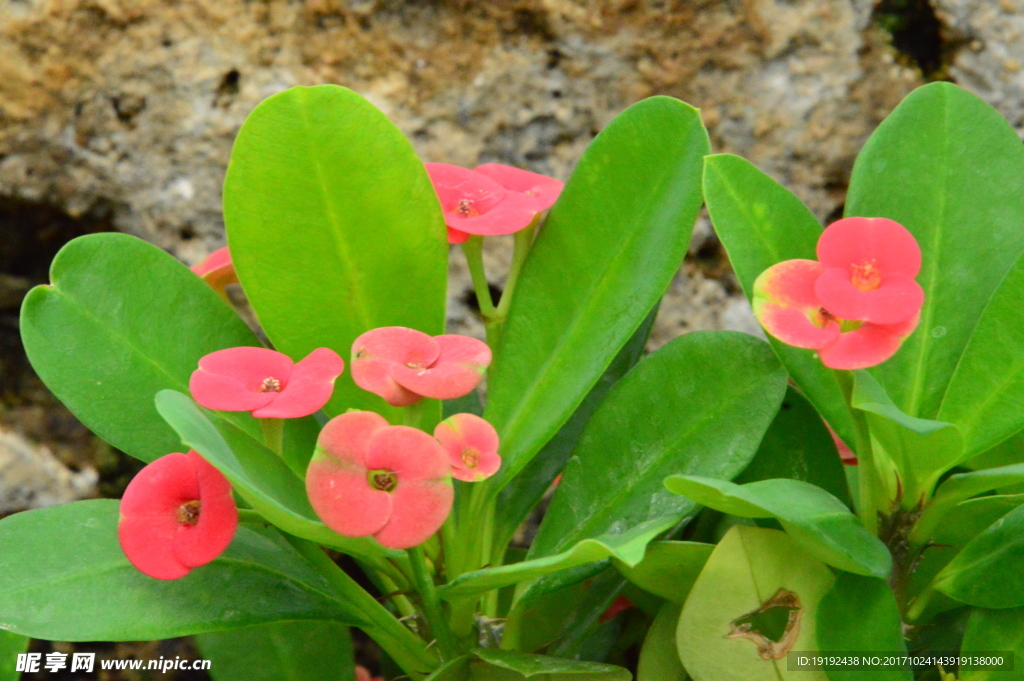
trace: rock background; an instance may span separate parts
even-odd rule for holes
[[[39,449],[34,456],[9,456],[7,461],[60,461],[71,469],[62,477],[40,463],[41,489],[63,479],[68,495],[96,494],[89,469],[101,472],[100,493],[114,494],[134,469],[81,428],[49,395],[28,368],[17,338],[17,307],[29,286],[45,281],[48,262],[61,244],[81,233],[113,229],[139,235],[191,263],[224,243],[219,193],[233,138],[248,112],[263,98],[296,84],[339,83],[363,93],[394,120],[424,159],[470,166],[491,160],[512,164],[565,179],[591,138],[621,110],[643,97],[666,93],[701,107],[715,151],[741,153],[796,192],[824,221],[839,215],[853,159],[868,134],[910,89],[930,78],[949,78],[982,95],[1024,130],[1024,0],[923,0],[711,0],[351,0],[263,1],[233,0],[0,0],[0,424]],[[671,286],[652,338],[653,347],[685,331],[720,327],[757,332],[709,224],[699,220],[688,259]],[[479,333],[462,256],[454,254],[450,290],[451,326],[462,332]],[[507,240],[493,239],[486,257],[495,285],[500,287],[509,252]]]

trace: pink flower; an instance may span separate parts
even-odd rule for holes
[[[362,334],[353,343],[351,364],[352,378],[358,386],[383,397],[392,406],[408,406],[425,397],[437,399],[453,399],[466,395],[478,385],[492,357],[490,348],[480,340],[458,335],[441,335],[433,337],[421,332],[404,327],[381,327]]]
[[[823,307],[816,293],[816,283],[825,270],[821,264],[811,260],[788,260],[777,264],[764,271],[755,281],[753,303],[755,315],[767,332],[789,345],[816,350],[824,365],[833,369],[858,369],[877,365],[889,359],[899,348],[903,340],[915,329],[918,322],[918,314],[897,324],[879,324],[839,318]]]
[[[501,458],[498,454],[499,440],[497,433],[489,422],[473,414],[461,413],[452,416],[438,424],[434,431],[434,436],[447,452],[452,468],[452,476],[457,479],[469,482],[479,481],[487,478],[497,472],[501,465]]]
[[[341,535],[351,537],[374,536],[385,548],[404,549],[419,545],[440,529],[451,508],[454,494],[447,455],[439,443],[423,431],[405,426],[390,426],[383,417],[373,412],[353,411],[334,418],[322,430],[307,473],[306,486],[311,505],[326,525]]]
[[[190,268],[196,274],[200,277],[215,290],[223,291],[227,285],[239,283],[228,248],[224,247],[210,253],[205,259]]]
[[[534,199],[522,193],[508,191],[491,178],[468,169],[443,163],[429,163],[425,166],[439,198],[447,226],[450,243],[462,243],[472,235],[495,235],[515,233],[530,224],[538,211],[533,209]]]
[[[529,198],[529,207],[536,213],[542,212],[550,207],[555,203],[564,187],[564,183],[556,179],[510,166],[494,163],[477,166],[473,171],[493,180],[510,192],[516,192],[524,195]]]
[[[296,418],[310,415],[324,406],[332,394],[334,382],[344,369],[344,362],[334,351],[327,348],[318,348],[296,364],[285,354],[264,348],[252,347],[235,347],[214,352],[199,359],[199,367],[190,378],[190,390],[195,401],[209,409],[228,411],[251,411],[256,418]]]
[[[183,577],[194,568],[210,562],[222,553],[230,543],[238,523],[238,516],[230,485],[223,475],[193,450],[186,454],[172,453],[155,460],[140,471],[127,487],[121,501],[118,534],[120,545],[131,563],[138,569],[153,578],[167,580]]]
[[[924,292],[914,279],[921,268],[921,252],[915,239],[902,225],[889,219],[852,217],[836,221],[824,231],[817,245],[818,258],[824,270],[815,284],[815,292],[823,307],[837,317],[886,325],[903,323],[917,314],[923,305]]]
[[[371,672],[363,666],[356,665],[355,670],[355,675],[356,681],[384,681],[383,677],[373,677]]]

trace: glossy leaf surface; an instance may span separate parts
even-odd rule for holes
[[[195,639],[203,658],[211,661],[210,673],[215,681],[355,681],[355,665],[352,641],[347,625],[326,621],[292,621],[272,623],[198,635]]]
[[[898,221],[914,235],[922,250],[922,269],[917,278],[925,293],[920,324],[894,357],[873,371],[901,410],[912,416],[934,419],[949,382],[986,304],[1024,248],[1024,150],[1015,131],[991,105],[951,83],[935,82],[913,91],[874,132],[855,161],[845,207],[846,216],[883,217]]]
[[[489,380],[486,416],[497,428],[504,446],[504,465],[492,483],[498,489],[514,477],[566,422],[661,297],[684,258],[701,200],[700,173],[709,142],[697,110],[673,98],[653,97],[634,105],[618,116],[588,147],[538,236],[526,262],[511,305],[501,353],[496,359]]]
[[[998,609],[1024,607],[1024,573],[1018,568],[1024,559],[1024,506],[1020,506],[998,520],[972,540],[942,571],[935,579],[934,588],[956,600],[980,607]]]
[[[393,325],[411,327],[432,335],[443,334],[448,245],[440,206],[426,172],[402,133],[373,104],[350,90],[333,85],[293,88],[266,99],[248,116],[235,141],[224,187],[224,210],[229,244],[240,281],[274,347],[297,360],[319,347],[330,347],[348,361],[354,339],[369,329]],[[381,399],[356,387],[348,371],[338,379],[326,412],[334,416],[348,408],[371,409],[396,415]]]

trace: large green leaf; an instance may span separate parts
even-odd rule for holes
[[[51,267],[51,285],[35,287],[24,300],[20,322],[23,342],[34,369],[53,392],[87,426],[113,446],[147,462],[179,449],[179,438],[154,409],[153,396],[163,388],[188,392],[189,378],[201,357],[222,348],[260,344],[244,322],[199,277],[162,250],[129,235],[97,234],[75,239],[60,250]],[[258,437],[260,429],[248,413],[218,412],[218,416]]]
[[[362,624],[362,618],[275,532],[260,533],[240,526],[231,545],[221,557],[182,578],[170,581],[154,580],[135,569],[123,554],[117,539],[118,501],[92,500],[20,513],[0,521],[0,622],[10,631],[38,638],[68,641],[114,641],[160,639],[276,621],[317,619]]]
[[[667,488],[700,504],[735,516],[754,518],[776,518],[797,544],[826,563],[856,574],[885,578],[892,569],[891,555],[884,544],[866,530],[845,505],[827,492],[806,482],[788,479],[774,479],[739,485],[723,480],[691,476],[672,476],[664,481]]]
[[[676,635],[677,648],[682,664],[695,681],[827,681],[823,671],[788,671],[785,654],[789,651],[817,651],[816,622],[819,602],[832,586],[834,578],[829,568],[797,545],[785,533],[773,530],[737,525],[725,535],[710,558],[683,608]],[[777,632],[762,631],[753,616],[763,610],[782,611],[785,601],[793,605],[795,622]],[[768,642],[728,636],[749,622],[752,631],[764,634]],[[770,641],[778,642],[774,650],[764,649],[765,656],[759,651]],[[784,634],[787,629],[792,634],[788,639]]]
[[[1012,670],[974,669],[960,669],[959,681],[1024,681],[1024,608],[994,610],[975,608],[971,614],[962,642],[961,654],[967,656],[979,655],[988,657],[991,652],[1010,652],[1015,659]]]
[[[505,546],[520,525],[539,502],[558,474],[562,472],[588,421],[607,393],[641,358],[657,313],[657,306],[648,316],[615,358],[605,372],[573,414],[557,433],[512,481],[500,491],[497,502],[495,545]]]
[[[210,675],[216,681],[355,681],[352,639],[346,625],[329,621],[289,621],[271,623],[198,635],[195,639],[203,658],[211,661]]]
[[[920,324],[895,356],[874,371],[901,410],[912,416],[935,418],[948,383],[986,304],[1024,248],[1024,151],[1016,132],[992,106],[951,83],[932,83],[912,92],[870,137],[854,164],[846,205],[846,216],[885,217],[903,224],[916,238],[922,250],[922,269],[917,279],[926,293]]]
[[[899,610],[891,589],[884,580],[840,572],[831,590],[819,602],[817,632],[819,651],[823,653],[883,652],[887,655],[903,655],[907,653]],[[909,668],[894,666],[870,669],[870,679],[880,681],[912,681],[913,675]],[[864,670],[849,670],[838,666],[827,670],[830,681],[859,681],[865,677]]]
[[[966,455],[971,456],[986,451],[1024,428],[1024,326],[1021,322],[1020,302],[1024,297],[1024,258],[1020,258],[1004,279],[983,312],[954,373],[938,414],[938,419],[955,423],[964,435]]]
[[[705,160],[704,181],[705,200],[716,232],[726,249],[733,268],[748,299],[752,297],[753,282],[762,272],[778,262],[790,259],[816,259],[816,243],[822,232],[821,225],[811,212],[796,196],[744,159],[729,154],[711,155]],[[812,351],[793,347],[771,339],[772,346],[804,393],[845,442],[854,443],[853,422],[840,384],[835,373],[823,366]]]
[[[891,461],[900,478],[898,483],[889,476],[883,477],[892,487],[889,498],[896,498],[898,484],[904,508],[912,508],[929,495],[942,474],[968,458],[964,455],[963,438],[955,424],[912,417],[898,408],[878,381],[869,373],[863,370],[855,372],[852,406],[865,412],[868,425],[875,450],[876,464],[881,466],[881,454]]]
[[[630,681],[632,675],[625,669],[611,665],[563,659],[548,656],[496,649],[481,648],[471,652],[478,659],[470,664],[470,676],[476,681],[521,681],[525,679],[534,679],[538,681]]]
[[[956,600],[975,606],[996,609],[1024,607],[1024,572],[1020,568],[1024,555],[1024,505],[1017,508],[999,519],[976,537],[939,573],[934,582],[934,588]]]
[[[424,168],[399,130],[376,108],[356,93],[338,86],[296,87],[266,99],[250,114],[236,138],[224,186],[224,214],[229,243],[241,283],[274,347],[297,359],[324,345],[348,359],[354,338],[372,328],[395,325],[410,327],[434,335],[443,333],[448,246],[440,206]],[[352,407],[394,413],[379,397],[356,388],[348,371],[337,380],[335,392],[326,409],[332,416]]]
[[[767,344],[751,336],[734,332],[696,332],[677,338],[643,360],[614,387],[591,418],[570,461],[528,555],[533,559],[561,553],[584,539],[620,532],[657,519],[675,523],[696,510],[696,504],[665,491],[663,480],[672,473],[687,473],[731,479],[750,462],[784,395],[786,376]]]
[[[178,433],[183,443],[197,451],[225,475],[239,494],[266,519],[288,533],[373,561],[387,555],[399,555],[394,551],[385,549],[370,538],[350,538],[339,535],[325,526],[310,505],[303,481],[293,474],[282,460],[260,443],[228,425],[216,428],[206,415],[189,397],[167,389],[156,396],[157,410]]]
[[[680,604],[667,602],[663,606],[649,628],[640,653],[637,672],[637,681],[684,681],[688,678],[679,658],[675,643],[675,634],[682,608]]]
[[[848,506],[852,504],[843,466],[835,444],[822,419],[806,399],[793,388],[789,388],[777,414],[763,437],[756,455],[749,465],[735,480],[740,484],[776,478],[788,478],[808,482],[827,491]]]
[[[634,566],[613,558],[613,562],[622,574],[633,584],[651,593],[679,604],[684,603],[689,592],[698,577],[714,548],[713,544],[685,541],[656,541],[649,544],[642,560]]]
[[[566,422],[661,297],[682,262],[701,202],[700,173],[709,142],[697,110],[675,99],[654,96],[625,110],[590,144],[543,227],[526,261],[511,305],[501,353],[497,357],[490,377],[486,417],[495,425],[502,439],[504,464],[492,483],[496,489],[510,481]]]
[[[929,539],[927,534],[937,525],[951,508],[972,497],[1003,487],[1024,483],[1024,464],[1014,464],[1008,466],[952,475],[939,486],[934,497],[922,514],[915,529],[915,533],[920,533],[920,540]]]

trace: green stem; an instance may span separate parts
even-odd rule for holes
[[[429,650],[425,643],[400,622],[383,606],[334,563],[316,544],[286,534],[285,537],[314,568],[332,585],[347,607],[358,612],[363,621],[359,626],[415,681],[425,678],[440,663],[435,654]]]
[[[258,420],[263,434],[265,446],[281,456],[283,455],[283,447],[284,419],[276,418],[263,418]]]
[[[419,428],[423,418],[427,401],[426,399],[422,399],[417,402],[402,409],[403,425],[415,428]]]
[[[426,564],[425,556],[422,547],[415,547],[408,550],[410,560],[417,589],[422,597],[424,613],[432,633],[437,640],[442,656],[445,661],[453,659],[459,655],[459,647],[455,638],[441,609],[440,603],[432,575]]]
[[[487,322],[496,319],[497,312],[492,299],[485,271],[482,254],[483,250],[483,238],[478,235],[472,235],[462,246],[471,275],[478,304],[481,314]]]
[[[540,213],[531,224],[514,235],[514,249],[509,271],[502,295],[496,310],[496,318],[501,324],[506,320],[516,286],[523,266],[531,249],[536,227],[540,220]]]
[[[850,412],[854,427],[854,437],[853,448],[858,458],[859,515],[865,527],[874,534],[878,534],[879,513],[884,507],[879,501],[880,497],[887,497],[876,469],[870,435],[864,414],[852,406],[852,397],[854,381],[853,372],[838,370],[834,372]]]

